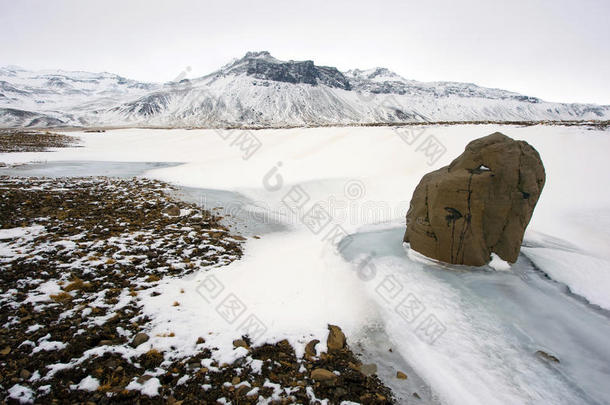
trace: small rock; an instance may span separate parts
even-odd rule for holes
[[[11,352],[11,348],[8,346],[5,347],[5,348],[0,351],[0,355],[7,355]]]
[[[20,373],[20,378],[23,378],[21,379],[26,380],[30,378],[31,374],[28,370],[24,369],[22,369]]]
[[[312,357],[315,357],[317,353],[315,348],[316,346],[319,342],[319,340],[315,339],[307,343],[307,344],[305,348],[305,354]]]
[[[346,341],[345,335],[339,327],[334,325],[328,325],[329,330],[329,334],[327,340],[327,346],[329,352],[333,351],[337,351],[342,349],[345,347]]]
[[[540,350],[535,353],[538,355],[538,356],[545,360],[556,363],[560,363],[560,360],[556,357],[544,351]]]
[[[372,375],[377,373],[377,365],[374,363],[370,363],[372,364],[364,364],[360,366],[360,372],[365,375],[368,376]]]
[[[143,376],[138,377],[136,381],[140,384],[143,384],[152,378],[154,377],[150,375],[141,375]]]
[[[205,343],[205,339],[201,337],[200,336],[196,342],[196,344],[203,344]]]
[[[408,378],[406,374],[400,371],[397,371],[396,376],[396,378],[405,380],[406,379]]]
[[[167,400],[167,404],[170,405],[181,405],[185,402],[182,400],[178,401],[172,396],[170,396]]]
[[[320,368],[316,369],[314,369],[311,373],[311,378],[318,381],[332,381],[336,379],[338,377],[334,373],[328,370]]]
[[[235,385],[239,384],[241,380],[240,379],[238,376],[236,376],[232,378],[232,384]]]
[[[138,333],[134,338],[131,343],[131,346],[135,348],[149,340],[149,336],[145,333]]]
[[[415,392],[411,395],[417,399],[421,399],[421,398],[417,392]]]
[[[170,205],[161,212],[170,216],[179,216],[180,214],[180,208],[176,205]]]
[[[192,361],[187,364],[187,368],[191,370],[202,367],[201,366],[201,362],[199,361]]]
[[[233,341],[233,345],[235,348],[240,347],[241,347],[245,348],[249,350],[249,347],[246,341],[242,339],[238,339]]]
[[[241,385],[241,386],[237,388],[235,392],[237,396],[243,396],[252,389],[251,388],[251,387],[247,385]]]

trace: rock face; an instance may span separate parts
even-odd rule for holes
[[[304,61],[295,61],[283,62],[274,60],[268,52],[249,53],[244,58],[248,62],[246,71],[248,75],[259,79],[292,83],[306,83],[315,86],[321,83],[331,87],[340,88],[346,90],[352,90],[348,80],[339,70],[334,67],[316,66],[312,60]]]
[[[470,142],[463,153],[447,166],[425,175],[415,189],[407,216],[407,228],[404,239],[415,250],[431,258],[449,263],[479,266],[488,263],[492,252],[508,262],[516,262],[523,236],[545,182],[545,171],[538,152],[525,141],[518,141],[497,132]]]

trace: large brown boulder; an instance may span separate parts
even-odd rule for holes
[[[407,229],[403,241],[410,243],[411,248],[429,257],[448,263],[479,266],[488,263],[492,252],[508,262],[516,262],[523,236],[545,182],[545,171],[538,152],[525,141],[518,141],[497,132],[470,142],[463,153],[449,165],[425,175],[415,189],[407,216]]]

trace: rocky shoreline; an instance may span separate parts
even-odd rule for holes
[[[141,299],[146,295],[161,294],[153,289],[163,278],[184,276],[201,270],[224,266],[241,257],[244,238],[234,234],[221,223],[221,218],[199,207],[171,198],[172,186],[148,179],[80,178],[14,178],[3,176],[0,180],[0,281],[0,403],[141,403],[295,403],[339,403],[346,401],[365,403],[394,403],[391,391],[356,358],[339,327],[329,326],[328,353],[315,350],[316,341],[309,342],[304,357],[298,357],[288,342],[284,341],[252,347],[248,336],[235,336],[236,360],[230,364],[218,364],[213,355],[216,348],[206,343],[205,333],[192,343],[196,354],[181,358],[172,353],[143,345],[150,339],[148,326],[151,320],[141,312]]]
[[[52,148],[77,147],[80,140],[75,137],[44,131],[13,129],[0,129],[0,153],[25,152],[45,152]]]
[[[532,121],[514,120],[510,121],[480,120],[478,121],[409,121],[387,122],[347,123],[323,124],[293,125],[281,125],[277,126],[265,125],[221,126],[216,127],[204,126],[174,126],[152,125],[127,125],[105,126],[78,127],[72,126],[62,126],[50,127],[52,131],[72,132],[83,131],[89,133],[104,133],[108,131],[123,129],[169,129],[203,130],[207,129],[216,130],[262,130],[285,129],[318,128],[375,127],[404,127],[437,126],[483,125],[522,126],[554,126],[577,127],[585,127],[590,129],[603,130],[610,126],[610,121],[606,120],[548,120]],[[38,128],[39,132],[45,130],[45,128]],[[19,129],[10,129],[7,131],[16,131]]]

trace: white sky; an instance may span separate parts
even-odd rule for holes
[[[353,1],[310,0],[301,2],[287,1],[114,1],[59,1],[0,0],[0,65],[18,65],[30,69],[53,69],[107,71],[145,81],[169,81],[191,66],[190,78],[208,73],[250,50],[266,50],[279,59],[314,60],[316,64],[334,66],[341,70],[384,66],[410,79],[429,81],[440,80],[472,82],[483,86],[503,88],[552,101],[610,104],[610,0],[518,0],[506,1],[442,0]]]

